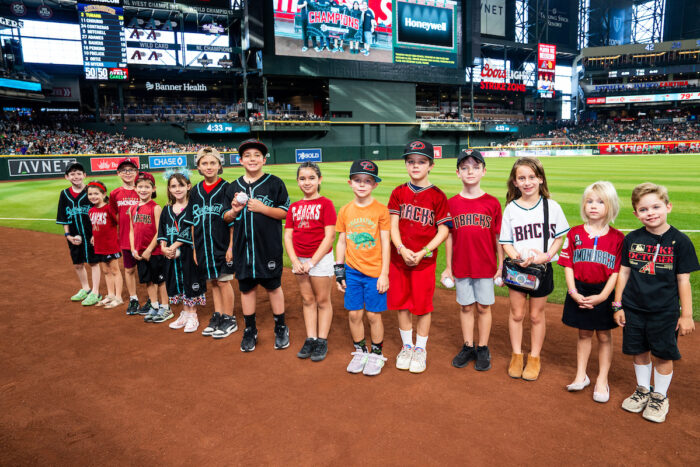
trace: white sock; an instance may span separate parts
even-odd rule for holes
[[[642,386],[646,388],[646,389],[650,389],[652,369],[652,364],[650,363],[645,365],[640,365],[634,364],[634,367],[638,386]]]
[[[667,396],[667,392],[670,385],[673,374],[673,372],[667,375],[660,374],[655,367],[654,369],[654,392],[662,394],[663,396]]]
[[[138,302],[138,298],[137,295],[134,295],[129,297],[131,301],[132,300],[137,300]]]
[[[407,345],[413,348],[412,329],[406,330],[399,329],[403,345]]]
[[[417,334],[416,335],[416,348],[421,348],[424,350],[426,349],[427,339],[428,341],[428,336],[421,336]]]
[[[152,308],[158,309],[159,307],[159,302],[155,301],[157,302],[152,302],[151,307],[152,305]]]

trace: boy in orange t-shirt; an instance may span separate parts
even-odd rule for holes
[[[359,160],[352,163],[349,183],[355,196],[353,201],[342,207],[337,217],[336,230],[339,234],[336,250],[335,274],[339,290],[345,294],[344,303],[349,313],[350,329],[355,348],[352,360],[346,370],[351,373],[363,373],[369,376],[379,375],[387,359],[382,354],[384,331],[381,313],[387,309],[386,293],[389,287],[390,235],[390,220],[388,208],[372,198],[372,192],[380,181],[376,164],[368,160]],[[371,352],[368,352],[365,339],[363,317],[366,309],[371,332]]]

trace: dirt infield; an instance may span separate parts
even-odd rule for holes
[[[507,332],[507,300],[497,299],[491,341],[494,369],[484,373],[451,367],[450,361],[462,343],[453,291],[438,290],[430,340],[427,372],[419,376],[396,370],[392,362],[400,346],[395,313],[385,313],[387,366],[381,376],[373,378],[345,373],[352,346],[340,293],[333,292],[335,314],[327,359],[320,363],[298,360],[295,355],[305,338],[297,285],[289,270],[283,277],[292,346],[284,351],[273,350],[272,319],[265,293],[258,304],[259,345],[251,355],[239,352],[242,330],[221,341],[169,329],[166,325],[143,324],[141,317],[126,317],[122,308],[114,310],[86,309],[67,300],[78,286],[61,236],[1,228],[3,243],[0,336],[0,465],[170,464],[183,465],[260,464],[318,465],[515,464],[696,464],[700,456],[699,343],[697,334],[680,342],[684,359],[677,364],[670,394],[671,409],[667,422],[658,426],[620,409],[620,403],[635,387],[631,360],[620,353],[621,332],[615,331],[615,355],[610,379],[611,399],[607,405],[592,402],[592,386],[580,393],[568,394],[564,387],[574,375],[576,333],[560,323],[561,305],[547,306],[548,333],[542,357],[543,369],[539,382],[512,380],[505,374],[510,354]],[[200,321],[207,322],[211,305],[200,311]],[[594,376],[598,366],[593,357],[588,374]],[[236,290],[236,315],[241,318],[239,296]]]

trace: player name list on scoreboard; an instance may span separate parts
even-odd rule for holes
[[[85,4],[78,4],[78,9],[80,20],[81,37],[85,75],[86,79],[105,80],[109,78],[109,68],[121,68],[126,67],[126,49],[123,14],[123,8],[103,5]]]

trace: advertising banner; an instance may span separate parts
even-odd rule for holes
[[[691,101],[700,100],[700,92],[688,92],[686,93],[649,94],[644,95],[616,96],[587,98],[586,103],[591,105],[610,104],[646,103],[678,101]]]
[[[554,89],[555,83],[556,57],[556,45],[550,44],[538,44],[538,70],[537,91],[540,98],[552,98],[556,95]]]
[[[319,163],[322,162],[322,149],[318,148],[313,149],[295,149],[295,159],[296,163],[309,162],[315,162]]]
[[[440,159],[443,157],[442,152],[442,146],[434,146],[434,158],[436,159]]]
[[[116,172],[118,163],[124,156],[120,156],[118,157],[94,157],[90,158],[90,168],[92,172],[106,172],[111,171]],[[136,159],[140,169],[140,162],[138,157],[134,158]]]
[[[66,169],[69,165],[77,160],[74,156],[67,158],[30,158],[8,159],[8,168],[10,177],[28,177],[40,175],[64,175]]]
[[[170,155],[149,156],[149,168],[152,169],[164,168],[177,167],[187,167],[187,155],[180,155],[174,154]]]
[[[506,14],[505,7],[505,0],[481,0],[481,34],[504,37],[505,35]]]
[[[696,152],[700,151],[700,140],[692,140],[688,141],[660,141],[644,142],[622,143],[613,142],[611,143],[599,143],[598,148],[601,155],[618,154],[633,154],[650,153],[672,151],[676,149],[680,152]]]

